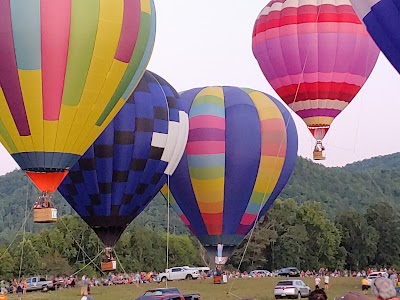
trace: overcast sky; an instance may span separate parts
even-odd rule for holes
[[[155,48],[148,68],[165,78],[179,91],[210,85],[229,85],[256,89],[277,96],[261,72],[251,50],[251,40],[253,25],[259,13],[269,1],[257,0],[155,0],[157,12],[157,34]],[[400,142],[398,136],[400,117],[399,113],[400,103],[400,76],[381,53],[377,64],[369,79],[359,94],[347,108],[335,120],[325,140],[327,151],[327,160],[322,163],[327,166],[340,166],[366,158],[400,151]],[[314,141],[302,120],[293,113],[299,135],[299,155],[311,158]],[[0,152],[0,175],[18,167],[2,146]]]

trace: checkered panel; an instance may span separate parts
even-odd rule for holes
[[[167,179],[165,172],[170,162],[165,158],[167,152],[172,150],[166,148],[176,137],[171,140],[170,134],[172,122],[180,123],[179,106],[179,94],[162,78],[152,73],[147,71],[135,91],[115,118],[95,142],[87,151],[73,168],[60,186],[59,191],[75,210],[96,232],[104,243],[106,238],[102,236],[101,232],[108,232],[106,228],[119,228],[124,229],[137,215],[141,213],[165,183]],[[172,133],[176,135],[176,130]]]

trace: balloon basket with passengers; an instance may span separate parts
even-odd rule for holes
[[[224,248],[223,244],[218,244],[217,247],[217,256],[215,256],[215,263],[216,267],[215,271],[213,275],[213,283],[216,284],[224,284],[228,282],[228,278],[227,275],[224,270],[224,267],[229,257],[225,256],[221,256],[223,255],[223,248]]]
[[[113,250],[111,247],[106,247],[104,250],[104,254],[102,257],[101,266],[101,270],[104,272],[108,272],[115,271],[117,268],[117,263],[112,254]]]

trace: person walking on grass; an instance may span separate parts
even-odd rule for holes
[[[22,300],[23,290],[22,284],[20,283],[17,287],[16,291],[18,298],[18,300]]]
[[[368,293],[369,285],[366,275],[362,280],[361,285],[362,283],[362,290],[365,295]]]

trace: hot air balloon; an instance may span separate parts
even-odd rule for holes
[[[400,1],[396,0],[350,0],[356,13],[366,26],[369,33],[379,47],[395,68],[400,74],[400,34],[399,30],[400,26]]]
[[[83,1],[63,0],[35,0],[31,1],[17,0],[0,0],[0,141],[19,165],[43,193],[38,200],[46,200],[39,207],[47,206],[49,193],[54,192],[69,170],[100,134],[127,100],[142,76],[148,63],[154,43],[155,33],[155,12],[153,0],[87,0]],[[35,221],[55,221],[48,209],[41,211],[35,210]]]
[[[348,0],[330,0],[326,1],[312,0],[273,0],[262,10],[255,24],[253,34],[253,52],[264,75],[276,92],[293,111],[302,118],[317,141],[314,151],[314,159],[318,160],[325,159],[322,142],[333,121],[347,106],[357,94],[368,78],[378,58],[379,50],[361,23]]]
[[[153,73],[147,71],[132,95],[115,118],[94,143],[72,168],[59,187],[59,191],[78,214],[96,233],[106,248],[106,255],[110,254],[119,237],[134,218],[139,215],[167,181],[167,175],[171,175],[176,168],[184,151],[188,133],[188,115],[179,108],[179,95],[164,79]],[[115,261],[104,261],[103,270],[115,270]]]
[[[185,152],[175,172],[169,181],[170,203],[186,225],[211,255],[216,255],[216,264],[223,265],[236,246],[240,244],[259,217],[263,215],[272,204],[287,182],[293,170],[297,157],[297,130],[289,112],[280,102],[268,95],[258,91],[233,87],[207,87],[185,91],[181,96],[185,111],[189,113],[189,136]],[[162,191],[166,199],[169,193],[165,186]]]

